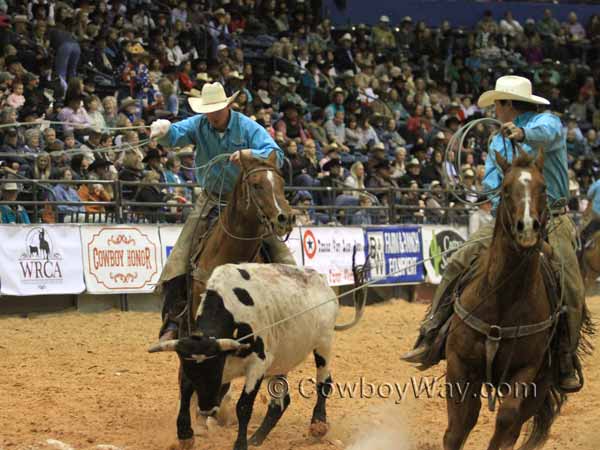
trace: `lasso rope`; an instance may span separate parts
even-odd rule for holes
[[[448,174],[447,170],[443,170],[444,182],[449,187],[452,195],[460,202],[467,206],[477,206],[486,203],[493,197],[497,196],[500,191],[500,187],[492,190],[482,191],[464,186],[462,175],[460,168],[461,157],[465,140],[470,131],[479,124],[489,124],[498,126],[502,126],[502,122],[496,119],[490,118],[481,118],[472,121],[458,129],[451,137],[446,147],[444,161],[453,165],[457,172],[458,176],[458,180]],[[487,200],[479,202],[470,202],[465,200],[458,195],[456,191],[460,189],[475,196],[486,196]],[[450,152],[455,150],[455,161],[450,161]],[[491,134],[490,140],[496,135]]]

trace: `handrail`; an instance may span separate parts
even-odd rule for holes
[[[97,207],[101,211],[91,211],[83,210],[78,212],[78,216],[109,216],[112,222],[127,223],[130,217],[135,217],[138,221],[145,216],[147,220],[156,221],[168,217],[172,220],[182,221],[186,215],[182,212],[195,207],[196,188],[201,188],[197,183],[148,183],[141,181],[103,180],[47,180],[7,179],[0,179],[0,189],[6,183],[15,183],[19,185],[31,187],[24,199],[13,202],[0,199],[0,206],[22,206],[33,216],[32,223],[40,222],[41,210],[50,207]],[[423,194],[432,195],[430,189],[398,188],[369,188],[363,189],[346,187],[342,185],[333,187],[313,186],[287,186],[284,191],[291,196],[300,191],[309,191],[314,198],[323,192],[337,199],[339,195],[348,195],[356,192],[369,194],[370,198],[377,199],[379,194],[395,201],[387,204],[376,203],[369,206],[361,206],[354,204],[331,204],[291,205],[294,210],[325,214],[331,223],[342,217],[346,218],[348,213],[365,210],[373,214],[372,218],[388,223],[397,223],[410,216],[417,221],[437,223],[444,222],[454,223],[458,220],[465,223],[468,214],[476,209],[476,204],[472,208],[458,204],[449,204],[452,198],[450,189],[441,189],[440,206],[432,206],[402,203],[407,193],[413,195],[418,199],[423,199]],[[55,185],[81,185],[97,184],[113,187],[114,198],[110,201],[56,201],[48,193]],[[122,189],[126,187],[138,189],[147,186],[166,188],[184,188],[188,203],[176,203],[171,200],[163,202],[139,202],[134,197],[124,198]],[[172,213],[174,207],[180,213]]]

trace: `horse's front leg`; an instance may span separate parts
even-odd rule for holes
[[[446,395],[448,419],[448,423],[443,440],[444,450],[458,450],[462,449],[471,431],[477,422],[481,405],[481,393],[482,381],[472,373],[467,365],[462,362],[458,355],[447,347],[447,354]]]
[[[497,414],[494,433],[487,450],[512,450],[520,435],[523,424],[532,417],[539,413],[549,392],[548,390],[549,384],[545,381],[536,384],[535,377],[539,370],[537,366],[529,366],[518,371],[510,380],[499,387],[499,394],[503,399]],[[549,423],[546,430],[540,429],[541,433],[532,433],[530,440],[546,440],[542,437],[549,432]],[[524,448],[536,448],[538,445],[529,446],[525,444]]]

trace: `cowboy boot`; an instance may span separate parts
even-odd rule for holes
[[[178,338],[178,333],[181,316],[187,304],[187,289],[186,276],[180,276],[165,282],[164,288],[164,299],[162,313],[163,319],[163,323],[159,332],[159,341],[164,341]]]

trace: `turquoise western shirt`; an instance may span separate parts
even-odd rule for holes
[[[589,188],[587,193],[587,197],[591,200],[592,204],[592,210],[596,215],[600,215],[600,179],[594,182]]]
[[[516,126],[523,128],[525,135],[525,140],[520,144],[527,153],[536,154],[539,147],[544,149],[544,174],[550,206],[554,201],[561,199],[568,199],[569,195],[568,186],[568,173],[566,139],[560,119],[551,113],[543,113],[539,114],[528,112],[518,116],[514,121]],[[508,162],[512,162],[512,145],[509,140],[498,134],[492,140],[489,147],[488,157],[486,161],[483,185],[485,190],[492,190],[501,186],[503,175],[500,168],[496,162],[495,153],[499,152]],[[499,201],[499,196],[495,196],[492,200],[494,211]]]
[[[227,193],[233,190],[240,171],[239,167],[229,162],[216,164],[208,173],[204,167],[213,157],[222,154],[230,154],[242,149],[251,149],[254,157],[265,159],[269,157],[272,151],[276,151],[278,167],[282,167],[284,156],[283,152],[263,127],[244,115],[235,111],[231,111],[230,120],[224,133],[220,133],[211,126],[204,114],[197,115],[171,125],[168,134],[158,141],[163,145],[173,147],[182,147],[188,145],[195,145],[195,164],[198,183],[204,188],[213,192],[219,192],[223,182],[223,192]],[[224,166],[224,181],[220,176],[222,171]]]

